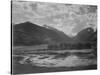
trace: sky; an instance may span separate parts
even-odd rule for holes
[[[56,28],[57,29],[64,32],[67,35],[71,37],[75,36],[76,34],[77,36],[77,33],[86,28],[89,27],[93,28],[94,30],[95,31],[97,27],[97,6],[93,5],[81,5],[77,4],[57,3],[44,2],[28,1],[21,1],[13,0],[12,3],[12,23],[15,24],[23,23],[24,22],[29,21],[38,25],[43,26],[45,25]]]

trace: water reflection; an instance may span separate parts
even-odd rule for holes
[[[82,66],[95,65],[97,63],[95,58],[94,58],[93,54],[84,54],[86,55],[82,54],[85,56],[78,55],[76,54],[66,55],[68,54],[65,55],[61,54],[63,55],[59,54],[57,55],[43,54],[31,54],[33,55],[28,56],[30,55],[26,55],[23,59],[18,62],[21,64],[31,64],[36,66],[45,67],[73,67]]]

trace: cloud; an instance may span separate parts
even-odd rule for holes
[[[14,23],[19,23],[27,21],[31,21],[33,23],[40,24],[38,25],[43,25],[45,24],[53,27],[58,29],[59,30],[63,31],[64,33],[70,36],[77,34],[78,32],[87,27],[91,27],[95,29],[96,29],[97,25],[97,6],[88,5],[84,5],[68,4],[70,5],[59,3],[50,3],[44,2],[22,1],[13,1],[12,6],[13,10],[12,8],[12,17],[13,17],[12,19]]]

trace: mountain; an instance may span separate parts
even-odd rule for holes
[[[22,23],[13,25],[13,45],[35,45],[44,44],[57,43],[66,42],[70,42],[71,40],[71,38],[70,38],[62,32],[58,30],[50,28],[43,27],[29,22],[24,22],[26,23]]]
[[[39,26],[39,25],[28,22],[24,22],[26,23],[14,24],[13,27],[13,45],[17,46],[20,45],[35,45],[44,44],[48,44],[63,43],[75,43],[73,44],[88,42],[96,42],[97,40],[97,31],[93,32],[95,31],[91,28],[88,28],[84,29],[78,33],[75,37],[71,38],[69,37],[61,31],[58,30],[52,27],[48,26],[44,25],[46,26]]]
[[[84,29],[77,34],[78,35],[73,38],[75,40],[73,41],[80,42],[96,42],[97,40],[97,31],[93,32],[95,31],[91,28],[88,28]]]

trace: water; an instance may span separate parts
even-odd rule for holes
[[[18,62],[21,64],[32,64],[38,66],[42,67],[40,66],[48,67],[69,67],[84,66],[96,64],[96,59],[94,58],[87,58],[89,57],[88,55],[86,59],[86,55],[85,57],[80,57],[76,55],[72,55],[66,56],[61,57],[61,56],[57,58],[54,58],[58,55],[50,55],[42,54],[40,55],[36,54],[31,55],[33,56],[28,56],[23,58],[23,59]],[[89,56],[94,57],[92,55]]]
[[[13,64],[14,72],[17,73],[34,73],[45,72],[49,72],[62,71],[77,70],[81,70],[85,69],[83,70],[90,69],[96,69],[97,61],[96,57],[92,52],[84,51],[80,51],[79,53],[79,49],[78,51],[64,52],[62,51],[61,53],[57,52],[57,54],[51,53],[47,52],[49,53],[38,53],[38,54],[36,53],[23,55],[19,56],[21,55],[17,55],[13,56],[14,63]]]

